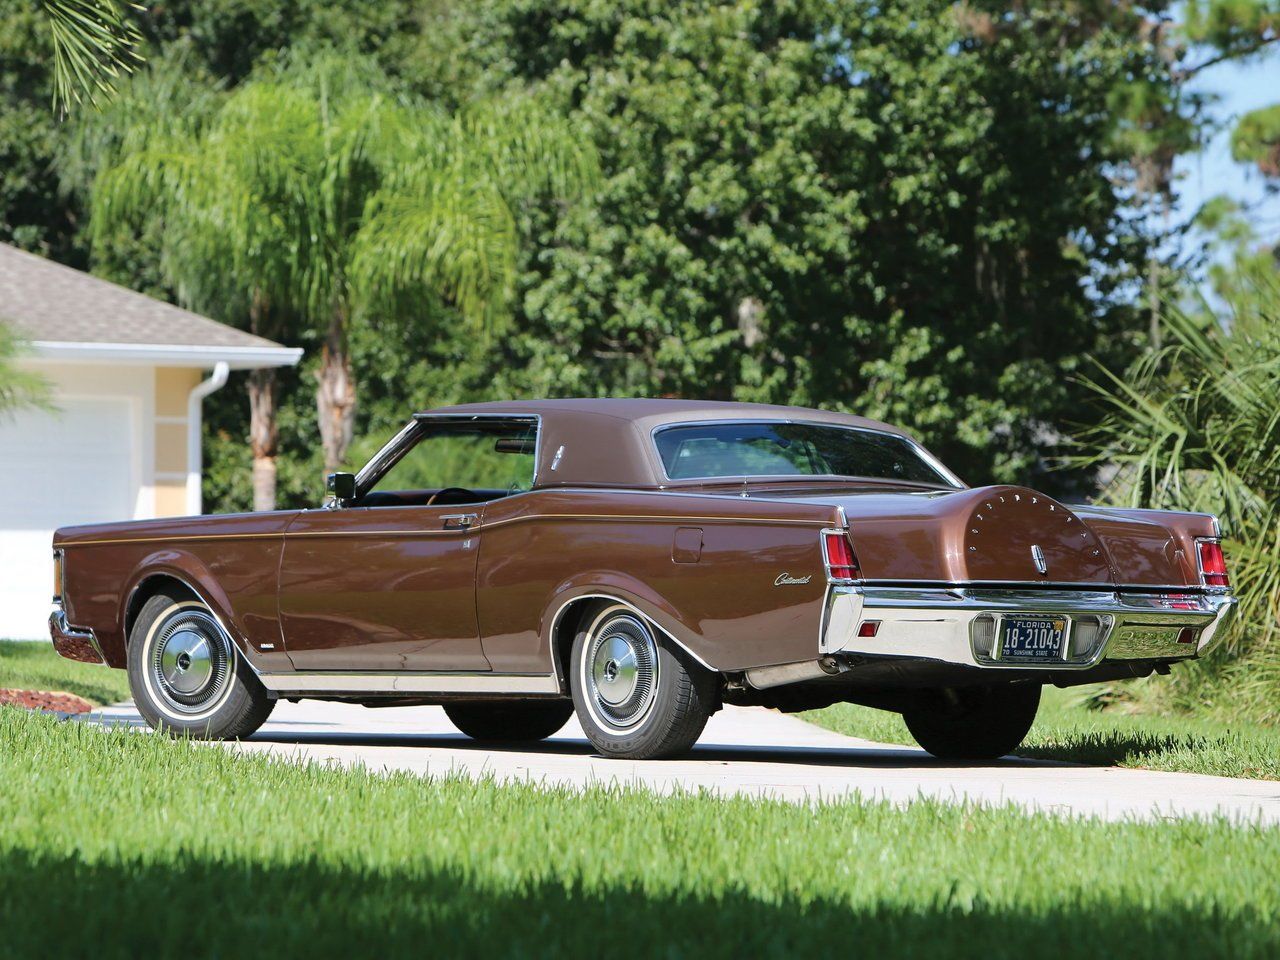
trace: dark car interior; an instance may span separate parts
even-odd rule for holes
[[[348,505],[354,507],[450,506],[485,503],[528,490],[532,484],[536,449],[536,428],[532,423],[503,421],[452,423],[420,422],[416,430],[391,457],[369,490]]]
[[[484,489],[470,489],[459,487],[447,487],[439,489],[385,490],[372,490],[352,505],[362,507],[422,506],[473,504],[489,502],[521,491],[490,488]]]

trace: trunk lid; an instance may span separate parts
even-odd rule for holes
[[[1050,496],[1025,487],[1002,485],[958,490],[916,491],[877,489],[796,498],[827,503],[843,509],[864,578],[871,581],[926,581],[951,583],[1113,585],[1187,585],[1193,582],[1171,530],[1150,516],[1108,515],[1081,507],[1083,516]]]

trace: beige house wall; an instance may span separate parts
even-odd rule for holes
[[[186,498],[186,486],[189,467],[187,446],[188,428],[188,398],[191,391],[200,381],[204,372],[200,369],[173,367],[157,367],[155,372],[154,427],[155,471],[155,516],[183,516],[187,513]]]

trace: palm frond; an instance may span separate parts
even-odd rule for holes
[[[454,302],[465,317],[479,328],[491,327],[505,305],[514,281],[517,238],[514,221],[505,200],[488,180],[471,178],[461,171],[450,173],[434,171],[400,181],[400,189],[378,193],[367,208],[365,223],[358,236],[352,276],[372,304],[407,290],[433,291]]]
[[[1241,605],[1230,639],[1233,651],[1272,651],[1280,644],[1280,348],[1280,280],[1273,278],[1239,286],[1226,302],[1227,316],[1221,319],[1203,299],[1186,308],[1166,304],[1162,320],[1170,346],[1141,360],[1122,375],[1103,370],[1083,381],[1112,412],[1097,427],[1078,438],[1081,451],[1074,462],[1113,469],[1114,478],[1103,495],[1114,503],[1211,512],[1222,517]]]
[[[22,346],[16,335],[4,324],[0,322],[0,419],[10,416],[17,410],[26,407],[52,409],[50,386],[45,379],[32,371],[22,369],[16,362],[22,351]]]
[[[136,27],[126,19],[125,5],[114,0],[40,0],[48,21],[54,54],[54,108],[66,114],[74,104],[86,101],[95,105],[103,98],[113,94],[121,77],[134,69],[141,60],[136,48],[142,38]],[[143,9],[133,4],[127,4],[135,9]]]

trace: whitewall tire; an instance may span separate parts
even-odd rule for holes
[[[213,739],[240,739],[256,731],[271,713],[275,703],[246,665],[235,644],[202,601],[174,590],[153,596],[146,601],[131,630],[128,643],[128,677],[136,706],[151,727],[173,735]]]
[[[697,741],[714,707],[716,678],[664,639],[642,615],[626,604],[616,603],[600,607],[584,621],[575,638],[570,658],[569,680],[576,714],[590,742],[604,756],[633,759],[657,759],[685,753]]]

